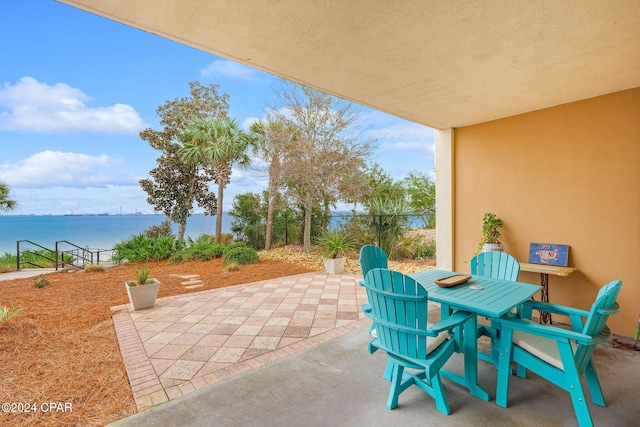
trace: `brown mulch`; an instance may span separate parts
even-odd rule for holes
[[[56,273],[46,274],[50,284],[42,288],[34,288],[34,278],[0,281],[0,305],[21,307],[23,311],[17,316],[0,324],[0,403],[13,402],[18,413],[0,412],[0,426],[74,426],[105,425],[136,413],[135,405],[124,367],[111,318],[110,307],[128,303],[124,282],[135,278],[135,272],[144,264],[123,264],[103,271]],[[206,262],[196,261],[175,264],[164,262],[149,263],[151,275],[162,282],[158,297],[174,295],[316,271],[304,265],[272,259],[263,259],[260,263],[240,266],[238,271],[228,272],[223,268],[221,258]],[[203,286],[195,289],[186,289],[176,275],[198,274]],[[51,411],[48,402],[60,403]]]

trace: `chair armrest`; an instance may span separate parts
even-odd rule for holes
[[[524,301],[523,306],[531,308],[538,311],[543,311],[551,313],[569,316],[573,316],[588,317],[589,313],[588,311],[583,310],[557,304],[550,303],[538,301],[529,300],[525,302]]]
[[[362,281],[359,281],[359,285],[362,286],[364,286],[364,280],[360,280]]]
[[[507,329],[517,330],[551,339],[556,341],[560,340],[571,339],[583,345],[588,345],[594,341],[594,337],[577,332],[548,325],[542,325],[526,320],[518,319],[514,317],[498,318],[493,320],[498,323],[499,323],[502,330]]]
[[[474,314],[468,312],[462,311],[457,311],[450,316],[446,319],[440,321],[431,326],[428,330],[434,332],[435,336],[441,332],[446,330],[450,330],[460,325],[470,319]]]
[[[604,308],[595,310],[598,312],[598,313],[606,315],[610,315],[614,314],[618,312],[620,307],[618,303],[616,301],[613,306],[609,308]]]

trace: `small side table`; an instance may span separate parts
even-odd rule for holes
[[[549,302],[548,286],[549,280],[549,274],[560,276],[568,276],[577,270],[577,268],[571,267],[565,267],[540,264],[520,263],[520,270],[528,272],[539,273],[542,287],[541,294],[541,301],[545,302]],[[540,312],[539,324],[551,324],[552,322],[551,313],[545,312]]]

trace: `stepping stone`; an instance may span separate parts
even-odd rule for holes
[[[200,284],[202,283],[201,280],[188,280],[190,281],[181,282],[181,284],[186,286]]]
[[[185,286],[186,289],[192,289],[202,287],[202,285],[192,285],[188,286]]]

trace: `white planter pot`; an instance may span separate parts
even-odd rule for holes
[[[339,274],[343,272],[345,263],[346,261],[346,257],[340,257],[342,258],[329,259],[325,259],[325,269],[327,273],[332,274]]]
[[[160,282],[156,279],[148,279],[146,285],[136,286],[136,281],[125,282],[125,285],[131,305],[135,311],[153,307],[158,293]]]
[[[482,250],[483,252],[496,251],[503,251],[503,247],[502,244],[498,243],[486,243],[482,245]]]

